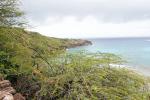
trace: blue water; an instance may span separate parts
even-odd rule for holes
[[[92,41],[93,45],[85,46],[78,47],[69,49],[69,51],[76,51],[85,50],[89,52],[98,52],[109,53],[113,53],[119,55],[128,62],[127,65],[131,65],[136,69],[139,71],[144,73],[145,74],[149,74],[150,76],[150,38],[104,38],[106,39],[102,38],[104,39],[87,39],[91,41]]]

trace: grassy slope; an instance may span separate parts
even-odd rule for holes
[[[60,51],[64,49],[67,45],[68,40],[66,41],[60,39],[47,37],[41,35],[37,33],[33,32],[24,31],[23,29],[15,28],[5,28],[1,27],[0,30],[0,47],[1,51],[3,51],[9,53],[12,57],[10,60],[14,63],[19,64],[17,65],[22,66],[19,68],[30,69],[30,66],[36,64],[45,64],[42,59],[46,59],[47,56],[55,54],[53,51]]]
[[[65,48],[68,44],[69,40],[65,39],[52,38],[50,37],[43,36],[38,33],[34,32],[24,31],[23,29],[15,28],[0,28],[0,31],[1,41],[5,42],[3,43],[10,42],[14,42],[16,44],[20,44],[25,47],[27,48],[31,46],[34,47],[32,46],[37,47],[39,47],[46,50],[61,49],[63,49],[64,46]]]
[[[22,29],[18,28],[8,28],[0,27],[0,50],[8,53],[13,56],[12,57],[11,60],[15,63],[19,64],[19,66],[26,67],[33,65],[34,66],[35,64],[39,66],[42,65],[43,67],[45,63],[46,65],[47,58],[52,57],[52,55],[54,55],[64,51],[67,47],[71,47],[76,40],[62,39],[55,38],[43,36],[39,34],[40,33],[26,31]],[[42,61],[44,60],[45,62]]]

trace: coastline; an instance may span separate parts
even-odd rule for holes
[[[76,49],[72,48],[68,51],[78,51],[83,50],[91,52],[95,52],[109,53],[116,54],[120,56],[126,61],[128,62],[124,64],[126,65],[121,65],[121,67],[126,67],[136,71],[139,73],[142,73],[143,75],[150,76],[150,72],[149,74],[150,69],[150,65],[149,58],[150,60],[149,52],[150,54],[149,42],[150,38],[148,37],[146,38],[122,38],[118,39],[116,38],[110,39],[106,38],[102,39],[101,38],[91,39],[87,39],[91,41],[92,41],[93,45],[91,46],[83,46],[75,48]]]
[[[150,69],[147,69],[147,66],[146,68],[138,66],[131,65],[123,64],[109,64],[110,67],[121,68],[125,68],[135,72],[138,74],[139,74],[143,76],[149,77],[150,75],[149,70],[150,72]],[[139,69],[139,67],[140,67],[140,68]]]

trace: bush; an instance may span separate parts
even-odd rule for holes
[[[17,71],[19,67],[17,64],[13,64],[10,60],[11,59],[11,55],[10,55],[7,53],[3,51],[0,51],[0,73],[4,75],[3,77],[9,77],[11,75],[16,75],[19,73]]]
[[[71,54],[61,55],[60,57],[54,58],[50,60],[51,67],[49,67],[41,69],[42,76],[41,77],[41,90],[37,93],[39,93],[37,98],[39,99],[39,98],[43,100],[53,100],[57,99],[74,100],[78,99],[81,100],[86,99],[91,100],[120,100],[124,99],[133,100],[146,100],[148,97],[148,92],[144,89],[142,88],[144,87],[146,83],[146,79],[138,74],[134,72],[124,68],[116,68],[109,66],[109,64],[114,63],[121,63],[122,61],[120,58],[114,55],[110,54],[100,54],[102,53],[94,54],[80,53],[78,54]]]

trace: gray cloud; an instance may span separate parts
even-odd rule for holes
[[[82,19],[83,18],[86,16],[93,16],[102,21],[115,22],[124,22],[128,21],[137,20],[150,19],[150,0],[23,0],[23,8],[31,19],[35,21],[39,21],[41,22],[49,17],[56,17],[56,16],[61,18],[67,16],[74,16]]]

